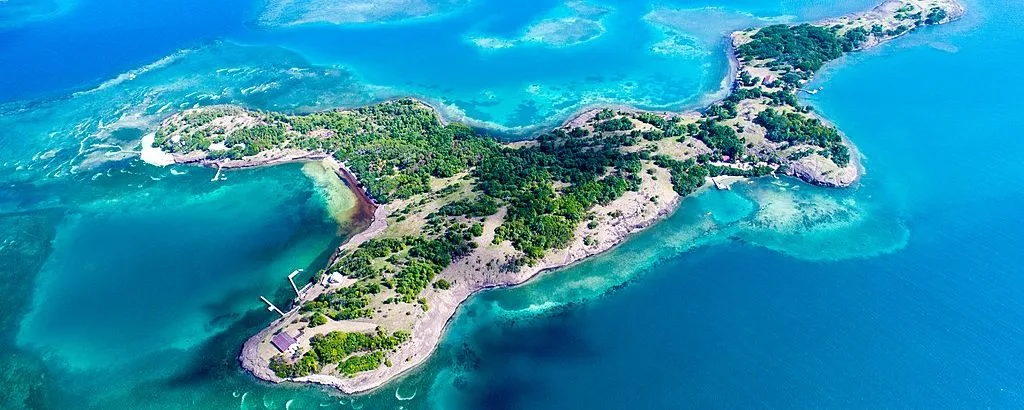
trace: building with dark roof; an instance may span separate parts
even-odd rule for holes
[[[285,332],[282,332],[277,334],[272,337],[271,342],[277,349],[283,353],[288,351],[297,344],[297,340],[293,337]]]

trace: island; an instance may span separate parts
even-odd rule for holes
[[[521,284],[541,272],[560,268],[607,250],[674,211],[684,197],[709,186],[726,189],[735,179],[787,175],[818,185],[843,188],[855,183],[861,171],[856,150],[837,129],[796,98],[816,71],[846,53],[869,48],[921,27],[949,22],[965,14],[957,0],[891,0],[865,12],[811,24],[773,25],[732,33],[728,96],[699,112],[672,113],[602,108],[589,109],[557,128],[527,141],[504,142],[459,123],[449,123],[427,104],[409,98],[357,108],[293,115],[228,106],[199,107],[167,117],[145,143],[177,162],[219,167],[249,167],[296,161],[324,161],[362,195],[373,216],[369,226],[340,246],[326,267],[316,273],[289,310],[243,344],[240,365],[262,380],[320,383],[351,394],[373,389],[425,361],[436,347],[446,325],[464,300],[483,289]]]

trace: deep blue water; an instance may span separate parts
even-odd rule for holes
[[[931,28],[834,64],[816,81],[824,89],[807,101],[844,131],[864,154],[867,173],[859,186],[846,190],[819,189],[788,180],[762,180],[725,192],[710,191],[686,200],[676,214],[606,254],[569,269],[544,275],[522,287],[483,292],[461,308],[434,357],[409,375],[369,395],[345,397],[307,386],[265,386],[239,370],[234,358],[242,341],[272,319],[255,298],[262,293],[281,303],[289,297],[282,275],[297,267],[315,267],[352,228],[330,218],[323,190],[296,165],[228,173],[228,181],[210,182],[211,169],[154,169],[134,159],[140,133],[165,114],[196,104],[235,102],[265,108],[300,110],[359,104],[386,95],[416,94],[453,103],[476,119],[511,118],[517,106],[535,98],[535,119],[562,116],[549,97],[524,97],[523,84],[560,88],[571,100],[594,90],[622,103],[670,104],[717,89],[721,56],[714,51],[671,58],[644,53],[660,33],[638,19],[650,10],[613,2],[601,38],[565,49],[477,50],[462,40],[467,33],[511,37],[550,12],[555,2],[531,2],[486,20],[500,5],[482,0],[443,18],[366,27],[315,26],[276,30],[252,25],[253,4],[182,5],[168,2],[142,6],[108,2],[74,4],[70,11],[17,23],[1,10],[0,57],[18,64],[0,64],[2,99],[17,100],[0,108],[0,291],[3,408],[558,408],[961,407],[1018,408],[1024,406],[1024,304],[1024,273],[1019,249],[1024,241],[1024,184],[1016,176],[1024,121],[1017,111],[1024,86],[1011,75],[1023,40],[1024,10],[1005,2],[972,0],[967,18],[949,26]],[[755,1],[680,2],[666,4],[710,15],[707,6],[726,7],[690,36],[707,39],[743,15],[814,18],[847,12],[871,3],[818,6],[806,1],[767,5]],[[678,74],[679,90],[614,93],[623,80]],[[489,90],[505,105],[459,104]],[[193,48],[120,80],[106,81],[182,49]],[[67,88],[91,91],[67,96]]]
[[[0,21],[0,55],[6,56],[0,70],[0,102],[39,95],[52,96],[66,89],[74,89],[103,81],[124,72],[149,63],[182,48],[199,46],[210,39],[232,35],[242,30],[245,17],[242,12],[248,8],[250,1],[230,0],[205,3],[200,7],[193,3],[168,0],[133,2],[109,0],[91,1],[67,0],[50,1],[70,10],[43,21],[4,29],[18,19],[32,19],[32,12],[16,15],[0,14],[9,21]],[[44,12],[50,11],[46,1],[35,1]]]

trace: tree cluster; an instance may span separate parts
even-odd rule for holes
[[[313,336],[310,341],[310,349],[292,364],[280,355],[271,360],[270,367],[278,377],[301,377],[317,372],[324,366],[335,363],[339,372],[349,376],[359,372],[376,369],[384,360],[383,352],[392,350],[410,338],[408,331],[397,331],[389,335],[380,328],[374,333],[366,333],[333,331],[326,334]]]
[[[769,141],[795,144],[808,143],[825,149],[825,155],[832,159],[838,166],[845,166],[849,163],[850,157],[849,151],[838,132],[835,128],[822,123],[819,119],[793,112],[785,112],[781,113],[769,108],[759,113],[754,121],[765,128],[767,132],[766,137]]]
[[[767,67],[787,73],[795,70],[799,72],[793,75],[805,78],[822,67],[824,63],[839,57],[845,52],[857,49],[868,39],[868,33],[865,29],[858,27],[847,30],[842,36],[837,34],[841,27],[826,28],[808,24],[792,25],[778,24],[762,28],[751,37],[751,41],[740,46],[737,50],[739,57],[745,60],[767,60]]]

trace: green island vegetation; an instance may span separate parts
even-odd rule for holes
[[[447,290],[451,288],[451,283],[445,279],[440,279],[435,282],[434,281],[433,287],[437,289],[443,290]]]
[[[925,20],[925,24],[933,25],[938,24],[944,20],[948,17],[947,12],[943,9],[939,7],[934,7],[930,9],[928,14]]]
[[[819,119],[805,116],[795,112],[780,113],[770,108],[759,113],[754,121],[767,129],[766,138],[774,142],[786,142],[792,144],[809,143],[826,149],[825,155],[841,166],[846,166],[850,160],[849,148],[843,143],[841,137],[835,128],[823,124]]]
[[[304,353],[295,362],[289,362],[281,356],[271,359],[270,368],[280,377],[300,377],[319,372],[324,366],[336,365],[339,372],[345,375],[351,375],[379,367],[384,362],[384,352],[392,350],[410,338],[409,332],[400,330],[388,335],[382,328],[377,328],[376,334],[366,333],[333,331],[322,335],[314,335],[310,340],[310,349]]]
[[[886,29],[880,24],[861,25],[851,23],[825,26],[807,24],[793,25],[778,24],[756,29],[746,42],[736,47],[737,57],[748,67],[767,68],[769,75],[756,77],[746,70],[740,72],[735,91],[720,104],[707,112],[720,119],[735,113],[735,106],[745,100],[759,101],[769,107],[755,113],[753,123],[764,128],[766,140],[787,146],[808,145],[820,148],[816,151],[802,150],[789,156],[794,161],[815,153],[831,160],[839,167],[849,166],[851,158],[850,151],[836,128],[811,115],[810,107],[800,106],[795,92],[829,61],[839,58],[845,53],[859,49],[873,38],[877,41],[900,34],[909,28]],[[937,7],[932,21],[938,22],[946,18],[945,12]],[[902,13],[916,8],[909,4],[900,9]]]
[[[189,110],[164,122],[156,134],[155,144],[166,151],[182,155],[206,154],[208,160],[238,160],[278,149],[331,156],[345,165],[375,202],[389,205],[388,228],[381,234],[339,254],[313,280],[338,273],[351,281],[344,286],[335,286],[302,303],[299,312],[312,336],[308,350],[289,359],[279,355],[271,359],[271,368],[282,379],[327,371],[348,376],[390,363],[387,353],[411,338],[405,329],[389,335],[379,328],[376,334],[333,332],[321,334],[332,320],[385,320],[408,327],[410,318],[429,309],[427,296],[450,289],[460,277],[439,274],[483,247],[495,256],[475,267],[509,273],[537,263],[553,250],[565,248],[577,240],[581,228],[598,229],[603,217],[621,218],[621,210],[598,215],[593,208],[609,204],[667,174],[672,190],[684,197],[704,186],[706,178],[727,175],[759,178],[811,157],[845,168],[851,161],[851,152],[838,131],[799,103],[796,92],[826,63],[865,45],[900,34],[890,20],[828,25],[773,25],[740,33],[736,53],[742,64],[730,96],[691,116],[601,109],[580,125],[555,129],[527,142],[503,143],[460,123],[444,123],[430,107],[409,98],[359,108],[293,115],[219,106]],[[929,11],[920,24],[935,24],[949,18],[942,9]],[[598,243],[592,235],[583,233],[584,246]],[[643,201],[659,202],[654,194]]]
[[[218,117],[240,114],[240,108],[229,107],[185,114],[181,125],[176,124],[158,129],[154,144],[172,152],[191,152],[197,150],[208,150],[210,158],[242,159],[268,150],[284,148],[331,153],[354,172],[372,197],[380,203],[428,192],[430,177],[449,177],[475,164],[485,153],[493,151],[498,145],[496,140],[479,136],[463,124],[440,125],[434,113],[412,100],[373,105],[348,111],[329,111],[297,116],[263,112],[247,112],[255,124],[243,127],[206,127]],[[220,143],[225,149],[211,150],[213,143]]]
[[[766,67],[786,71],[791,70],[808,75],[820,69],[826,62],[840,57],[845,52],[854,50],[867,40],[867,32],[862,28],[846,31],[845,35],[839,35],[837,28],[832,27],[828,28],[807,24],[793,26],[780,24],[763,27],[751,37],[751,41],[737,48],[737,54],[743,59],[755,59],[768,61]]]
[[[310,317],[309,323],[309,327],[316,327],[327,323],[327,317],[320,312],[317,312]]]
[[[642,154],[625,152],[620,148],[637,143],[632,138],[615,134],[591,134],[585,130],[578,128],[569,133],[559,130],[540,136],[536,145],[525,148],[503,148],[500,155],[491,156],[475,169],[476,186],[483,194],[500,199],[509,206],[505,221],[496,231],[494,244],[509,240],[515,248],[525,253],[525,258],[518,261],[529,263],[543,256],[546,250],[565,247],[574,236],[575,229],[594,205],[605,204],[638,186],[635,174],[639,172]],[[555,183],[567,185],[556,191]]]

